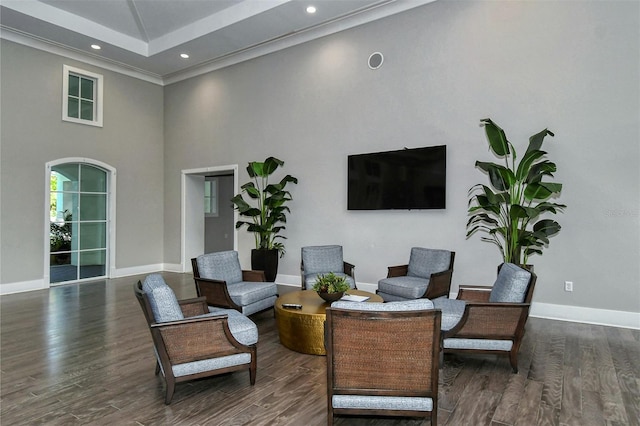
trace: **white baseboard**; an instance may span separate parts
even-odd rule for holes
[[[50,288],[45,285],[44,279],[40,279],[38,280],[24,281],[22,282],[8,283],[0,285],[0,295],[4,295],[25,292],[46,289]]]
[[[301,277],[297,275],[288,275],[278,274],[276,278],[276,284],[301,288]],[[357,285],[358,289],[361,290],[373,293],[375,293],[377,289],[377,284],[374,284],[358,282]]]
[[[640,313],[636,312],[619,311],[584,307],[533,302],[530,311],[530,316],[535,317],[549,319],[600,325],[636,329],[640,329]]]
[[[115,269],[112,274],[110,278],[117,278],[130,276],[137,275],[148,274],[158,272],[162,272],[164,269],[164,264],[154,264],[150,265],[145,265],[133,267]]]
[[[531,307],[530,316],[540,318],[625,328],[640,329],[640,313],[564,305],[533,302]],[[116,269],[111,277],[114,278],[145,274],[164,271],[182,273],[182,264],[154,264],[135,267]],[[0,284],[0,295],[47,289],[43,279],[28,281]],[[278,274],[276,278],[277,284],[301,288],[300,275],[290,275]],[[358,282],[357,284],[359,289],[373,293],[377,291],[377,284]],[[457,294],[451,294],[450,298],[455,298]]]

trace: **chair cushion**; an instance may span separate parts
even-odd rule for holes
[[[378,290],[381,292],[402,297],[406,299],[416,299],[424,295],[427,289],[429,283],[429,279],[413,276],[399,276],[397,277],[385,278],[378,281]]]
[[[465,300],[449,299],[445,297],[439,297],[441,298],[434,299],[433,302],[435,309],[440,309],[442,313],[441,320],[441,330],[446,331],[450,330],[456,326],[460,321],[464,313],[466,304]]]
[[[248,316],[261,311],[272,308],[274,306],[277,299],[277,294],[276,296],[272,296],[254,303],[247,305],[241,307],[242,311],[242,314]]]
[[[531,278],[531,273],[511,263],[504,263],[501,268],[500,271],[491,291],[489,299],[490,302],[515,303],[520,303],[524,302],[529,282]]]
[[[239,342],[245,345],[252,345],[257,343],[258,339],[258,331],[257,327],[253,321],[234,309],[225,309],[213,307],[209,307],[210,314],[208,314],[197,316],[200,317],[204,317],[218,315],[227,315],[229,328],[234,338]]]
[[[414,300],[383,303],[377,302],[369,303],[345,301],[336,301],[331,304],[331,308],[338,308],[350,310],[367,311],[389,311],[394,312],[423,310],[434,309],[434,304],[428,299],[418,299]]]
[[[310,290],[313,286],[317,280],[318,276],[323,275],[323,273],[314,273],[312,274],[305,274],[305,288]],[[343,272],[333,272],[336,276],[345,278],[345,279],[351,288],[356,288],[355,282],[353,278]]]
[[[251,282],[242,281],[231,284],[227,284],[227,289],[232,300],[238,305],[245,306],[277,295],[277,285],[273,282]]]
[[[248,353],[243,353],[226,356],[174,365],[172,367],[174,377],[178,377],[201,373],[237,365],[248,364],[251,362],[251,355]]]
[[[424,411],[429,412],[433,410],[433,399],[425,397],[401,397],[379,396],[351,395],[332,395],[332,404],[333,408],[361,409],[403,410],[414,411]]]
[[[378,290],[377,295],[383,298],[384,302],[400,301],[404,301],[415,300],[417,299],[411,299],[405,298],[395,295],[393,295],[379,291]]]
[[[197,257],[196,261],[199,273],[201,278],[221,280],[229,284],[237,283],[242,281],[242,272],[237,251],[224,251],[222,252],[209,253]]]
[[[184,318],[182,311],[174,292],[166,283],[160,274],[151,274],[144,279],[142,289],[146,294],[154,316],[156,323],[180,320]]]
[[[487,350],[510,351],[513,346],[513,342],[509,340],[475,339],[453,338],[448,338],[443,341],[444,348],[449,349],[464,349]]]
[[[413,247],[411,250],[410,258],[408,266],[408,275],[416,277],[429,278],[434,273],[446,271],[450,267],[451,259],[451,251]]]
[[[333,272],[344,272],[343,255],[343,250],[342,246],[336,245],[326,245],[324,246],[314,246],[302,247],[301,251],[304,270],[304,274],[313,274]]]

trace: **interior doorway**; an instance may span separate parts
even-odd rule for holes
[[[229,201],[238,190],[237,165],[230,165],[186,170],[182,170],[182,228],[181,257],[182,271],[187,272],[191,271],[190,259],[207,252],[227,250],[237,250],[237,233],[234,225],[237,220],[237,213]]]

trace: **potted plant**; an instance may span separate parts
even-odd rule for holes
[[[331,272],[329,273],[318,276],[316,281],[311,288],[318,293],[325,301],[332,302],[341,298],[345,292],[349,290],[350,286],[344,277],[338,276]]]
[[[286,215],[290,210],[286,203],[292,199],[290,192],[284,189],[288,183],[297,184],[297,178],[287,175],[281,179],[279,183],[269,183],[269,177],[285,162],[273,157],[269,157],[263,162],[249,162],[247,169],[251,181],[241,186],[242,191],[248,196],[248,200],[244,199],[242,194],[235,195],[231,200],[240,215],[248,219],[236,221],[236,229],[246,225],[248,231],[254,233],[255,241],[255,247],[252,251],[252,269],[265,271],[267,281],[275,281],[278,264],[278,257],[282,257],[285,253],[284,244],[276,239],[287,239],[278,233],[285,229]],[[254,205],[249,204],[253,199]]]
[[[555,136],[548,128],[530,137],[527,149],[521,160],[516,164],[517,156],[515,148],[508,140],[504,131],[490,119],[484,119],[480,121],[485,129],[490,149],[496,156],[504,158],[504,165],[488,162],[477,161],[475,165],[488,175],[491,187],[479,183],[469,190],[469,209],[470,217],[467,224],[467,238],[477,231],[485,232],[489,236],[483,236],[481,240],[493,243],[500,249],[504,261],[520,265],[527,265],[530,254],[542,254],[542,249],[549,244],[549,237],[558,233],[561,228],[557,222],[551,219],[540,217],[546,214],[556,214],[567,206],[548,201],[561,193],[562,184],[542,180],[548,177],[553,177],[557,165],[545,159],[546,152],[540,149],[546,135]]]

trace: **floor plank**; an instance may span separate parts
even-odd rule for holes
[[[252,316],[259,330],[257,382],[251,387],[247,371],[177,385],[172,405],[164,405],[164,380],[154,374],[155,363],[150,334],[133,293],[133,285],[141,276],[61,286],[45,290],[3,296],[0,300],[0,421],[2,425],[198,425],[292,425],[317,426],[326,424],[326,362],[324,357],[295,353],[279,344],[273,311]],[[446,355],[440,372],[438,421],[442,425],[490,425],[494,426],[533,425],[640,425],[640,331],[530,318],[519,356],[519,374],[512,374],[507,358],[483,355],[474,356]],[[364,426],[409,426],[430,424],[423,419],[409,418],[339,416],[335,425]],[[191,275],[164,273],[179,298],[195,297],[195,290]],[[280,293],[296,288],[279,286]]]

